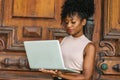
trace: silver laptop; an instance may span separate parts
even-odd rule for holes
[[[27,56],[28,61],[30,68],[34,70],[34,69],[38,69],[42,68],[46,69],[59,70],[65,71],[68,72],[68,71],[71,72],[75,72],[79,73],[81,72],[73,69],[69,69],[65,67],[63,59],[61,50],[60,45],[58,40],[41,40],[39,41],[24,41],[24,44]]]

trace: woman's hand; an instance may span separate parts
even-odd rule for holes
[[[39,71],[44,72],[42,73],[50,74],[54,77],[61,77],[62,76],[62,72],[57,70],[51,70],[43,69],[39,69]]]
[[[56,75],[57,74],[57,70],[51,70],[43,69],[39,69],[39,71],[42,71],[40,72],[51,74]]]
[[[56,76],[61,77],[62,77],[63,73],[60,71],[56,71]]]

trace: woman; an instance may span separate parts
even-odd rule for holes
[[[40,69],[42,72],[51,74],[55,77],[57,77],[53,79],[56,80],[66,80],[64,79],[71,80],[91,80],[91,77],[93,73],[94,64],[95,54],[95,47],[93,43],[88,39],[87,38],[83,33],[83,28],[85,27],[87,19],[93,15],[94,11],[94,4],[93,0],[66,0],[62,8],[61,18],[62,24],[64,28],[69,35],[70,36],[67,36],[62,40],[61,45],[63,56],[64,62],[66,67],[78,70],[83,72],[81,74],[77,73],[65,73],[61,71],[55,70],[57,71],[49,70]]]

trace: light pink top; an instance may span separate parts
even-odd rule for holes
[[[71,37],[73,36],[68,36],[63,39],[61,43],[61,47],[63,55],[64,62],[66,67],[69,68],[75,69],[78,70],[83,70],[83,61],[84,49],[89,42],[91,42],[91,41],[87,39],[83,34],[82,36],[81,36],[77,38]]]

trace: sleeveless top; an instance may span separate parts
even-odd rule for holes
[[[83,70],[83,61],[84,53],[84,49],[89,42],[92,42],[90,40],[83,35],[77,38],[75,38],[71,36],[67,36],[62,40],[61,45],[62,53],[65,65],[65,67],[74,69],[79,70]]]

